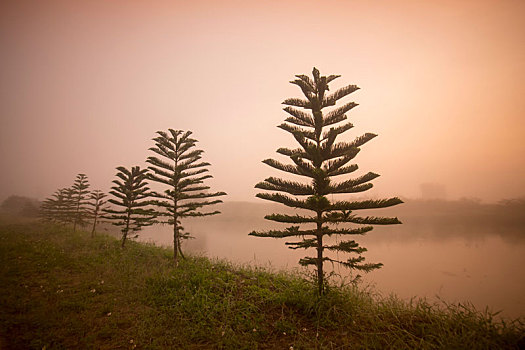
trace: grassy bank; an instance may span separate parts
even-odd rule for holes
[[[223,262],[212,262],[204,258],[189,258],[176,268],[171,264],[170,250],[132,242],[123,250],[115,238],[99,235],[93,239],[85,232],[74,233],[69,229],[27,222],[13,222],[3,219],[0,223],[0,349],[132,349],[197,348],[254,349],[258,348],[281,349],[367,349],[399,348],[446,349],[517,349],[525,347],[524,324],[496,321],[490,314],[477,312],[470,307],[454,306],[438,308],[423,301],[403,302],[392,297],[380,298],[354,288],[333,288],[325,298],[318,300],[313,293],[315,288],[299,277],[253,269],[239,268]]]

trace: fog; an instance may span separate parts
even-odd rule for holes
[[[293,269],[304,252],[290,252],[283,241],[250,237],[246,233],[270,227],[262,218],[268,211],[283,212],[256,199],[254,185],[267,177],[283,175],[260,162],[270,157],[286,161],[274,152],[281,147],[297,147],[293,137],[276,127],[286,118],[280,102],[290,97],[300,97],[301,91],[289,82],[297,74],[309,74],[315,65],[323,75],[338,74],[342,77],[330,84],[332,90],[353,83],[361,88],[344,100],[360,104],[347,115],[355,127],[337,140],[350,141],[368,131],[380,135],[362,147],[355,160],[359,167],[358,176],[371,171],[381,175],[363,198],[399,197],[418,200],[381,211],[382,216],[398,216],[405,224],[379,228],[359,241],[368,249],[368,261],[385,263],[384,268],[365,277],[365,282],[377,285],[379,291],[397,293],[402,297],[439,295],[450,301],[471,300],[476,306],[503,309],[506,316],[524,315],[525,283],[519,268],[524,265],[523,209],[495,204],[503,200],[525,196],[525,98],[525,44],[525,2],[517,0],[417,1],[404,0],[387,2],[290,0],[278,1],[121,1],[8,0],[0,2],[0,202],[12,194],[42,200],[59,188],[71,186],[77,173],[86,173],[92,188],[108,192],[117,166],[144,166],[157,131],[171,129],[191,130],[210,165],[212,191],[227,191],[221,215],[185,224],[198,238],[185,244],[188,251],[238,262]],[[156,226],[141,232],[140,240],[170,245],[170,228]]]
[[[240,1],[106,1],[10,0],[0,2],[0,202],[12,194],[43,200],[57,189],[70,186],[78,172],[87,174],[92,189],[109,190],[117,166],[144,166],[157,131],[170,128],[193,131],[213,176],[209,183],[213,191],[227,191],[221,215],[183,223],[197,238],[184,244],[185,251],[237,262],[281,269],[296,269],[304,251],[289,251],[282,240],[249,237],[249,231],[274,227],[262,217],[285,209],[256,200],[254,185],[269,176],[283,175],[260,162],[270,157],[286,161],[274,152],[278,147],[298,147],[291,135],[275,127],[286,118],[281,101],[302,95],[297,86],[288,83],[297,74],[309,74],[315,65],[323,75],[341,74],[330,86],[333,90],[351,83],[361,88],[344,100],[360,104],[347,114],[355,127],[337,140],[350,141],[368,131],[380,135],[364,146],[355,160],[359,167],[358,176],[371,171],[381,175],[361,198],[402,197],[407,203],[371,215],[398,216],[404,225],[380,227],[358,241],[368,249],[367,262],[383,262],[385,267],[366,276],[363,283],[374,285],[381,294],[393,292],[403,298],[418,296],[455,302],[469,301],[481,309],[487,306],[510,318],[525,315],[525,282],[523,275],[525,240],[523,202],[501,202],[505,199],[525,197],[525,98],[525,44],[525,2],[517,0],[428,1],[420,2],[407,0],[370,2],[328,0]],[[170,227],[153,226],[140,233],[139,240],[171,245]],[[334,272],[346,279],[348,271],[335,268]]]
[[[261,2],[229,1],[91,1],[87,2],[7,0],[0,3],[0,75],[0,158],[1,162],[0,201],[13,194],[43,199],[58,188],[69,186],[77,173],[86,173],[93,187],[108,191],[116,166],[144,165],[156,131],[169,128],[192,130],[212,167],[212,188],[228,192],[228,200],[255,201],[253,185],[275,172],[260,161],[274,155],[277,148],[295,145],[289,134],[275,127],[286,118],[280,104],[285,98],[300,96],[300,90],[287,82],[296,74],[309,74],[315,65],[324,74],[342,74],[332,88],[354,83],[362,88],[346,99],[360,104],[348,114],[355,127],[341,138],[346,141],[369,131],[380,135],[366,145],[356,159],[362,173],[372,171],[382,175],[368,195],[372,197],[397,195],[414,198],[423,197],[422,184],[437,184],[444,189],[438,195],[450,199],[475,197],[490,202],[525,194],[524,92],[525,59],[524,36],[525,4],[521,1],[406,1],[366,3],[353,1],[281,1]]]

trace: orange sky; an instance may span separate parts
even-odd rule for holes
[[[362,172],[374,171],[382,175],[368,195],[420,197],[420,183],[439,183],[445,185],[448,198],[477,197],[490,201],[525,195],[525,101],[524,96],[525,54],[525,1],[287,1],[12,1],[0,2],[0,104],[1,108],[0,147],[1,172],[0,200],[14,193],[43,199],[59,187],[69,186],[78,172],[86,172],[93,186],[107,191],[117,166],[144,165],[156,131],[171,128],[193,131],[211,166],[213,188],[228,192],[230,200],[254,200],[254,184],[270,175],[279,176],[279,172],[259,162],[268,157],[279,158],[276,148],[295,145],[291,135],[275,127],[286,118],[281,103],[287,97],[300,96],[300,90],[287,82],[296,74],[309,74],[314,65],[324,74],[342,74],[332,85],[332,89],[354,83],[362,88],[345,100],[361,104],[348,115],[356,127],[341,137],[347,141],[367,131],[380,136],[364,146],[356,160]]]

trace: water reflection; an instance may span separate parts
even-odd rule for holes
[[[393,292],[404,298],[418,296],[433,299],[437,296],[449,302],[462,302],[469,301],[482,310],[487,306],[494,311],[503,310],[502,315],[506,317],[525,316],[525,279],[521,270],[525,263],[525,225],[506,225],[500,221],[488,223],[477,219],[472,211],[466,219],[455,207],[456,215],[446,215],[441,211],[434,210],[435,215],[423,215],[409,203],[405,209],[384,211],[384,215],[399,216],[404,225],[378,227],[366,236],[353,237],[369,250],[365,255],[368,262],[382,262],[384,267],[364,276],[363,283],[371,284],[384,294]],[[183,225],[197,238],[184,244],[185,251],[229,260],[236,263],[257,265],[280,269],[299,269],[298,260],[308,254],[308,251],[287,249],[283,239],[260,238],[248,236],[248,232],[280,226],[263,219],[264,215],[273,212],[283,212],[282,207],[250,203],[227,203],[222,207],[223,215],[201,219],[187,219]],[[162,245],[172,246],[172,231],[170,227],[156,226],[142,232],[140,239]],[[335,266],[335,272],[343,276],[348,276],[348,270]]]

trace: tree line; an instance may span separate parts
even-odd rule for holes
[[[403,203],[398,197],[379,200],[335,200],[334,196],[363,192],[373,187],[371,181],[380,175],[370,172],[344,181],[335,181],[336,177],[350,174],[358,170],[358,165],[350,163],[360,151],[360,147],[378,135],[366,133],[350,142],[335,142],[338,137],[352,128],[346,114],[358,104],[353,102],[337,105],[340,99],[358,90],[356,85],[347,85],[330,94],[329,84],[340,75],[321,76],[315,67],[311,77],[299,74],[291,83],[301,88],[304,98],[289,98],[284,101],[284,110],[289,115],[279,127],[292,135],[299,145],[296,149],[280,148],[276,152],[289,158],[292,163],[285,163],[272,159],[262,161],[273,168],[309,180],[304,182],[272,177],[267,178],[254,187],[270,192],[257,193],[257,197],[300,210],[300,214],[292,215],[275,213],[265,216],[266,219],[292,225],[282,230],[252,231],[250,235],[260,237],[283,238],[293,240],[285,243],[291,249],[313,249],[316,254],[300,259],[299,264],[306,266],[312,265],[315,269],[318,293],[323,294],[326,289],[326,273],[323,264],[340,264],[350,269],[367,272],[382,267],[381,263],[365,263],[363,254],[367,250],[353,239],[344,239],[334,244],[327,243],[332,236],[343,237],[364,235],[372,230],[374,225],[401,224],[397,218],[370,216],[357,216],[354,211],[387,207]],[[146,159],[149,167],[142,169],[138,166],[127,168],[119,166],[108,198],[99,190],[90,192],[86,174],[79,174],[70,188],[59,189],[42,203],[42,216],[47,220],[63,224],[71,224],[74,230],[92,219],[92,236],[100,217],[121,227],[123,248],[127,239],[146,226],[162,223],[173,227],[173,250],[175,265],[182,256],[181,242],[191,236],[182,225],[182,219],[220,214],[218,210],[206,210],[207,207],[223,202],[216,197],[225,196],[226,192],[212,192],[204,182],[211,177],[207,168],[210,164],[201,160],[203,151],[196,148],[197,140],[191,137],[193,132],[170,129],[166,132],[158,131],[150,150],[154,154]],[[343,260],[326,255],[327,251],[348,253],[350,258]],[[148,188],[151,180],[165,188],[159,193]]]
[[[142,228],[155,224],[166,224],[173,227],[174,262],[178,264],[179,256],[183,256],[181,246],[182,241],[191,237],[181,224],[181,220],[186,217],[195,217],[219,214],[219,211],[204,211],[205,207],[223,202],[213,197],[225,196],[226,192],[209,192],[210,187],[204,184],[204,180],[212,177],[208,172],[209,163],[201,161],[203,151],[195,148],[198,141],[191,137],[192,132],[169,129],[168,132],[158,131],[155,139],[155,146],[149,149],[157,156],[151,156],[145,161],[151,165],[143,169],[139,166],[133,166],[129,169],[123,166],[119,166],[108,195],[99,190],[89,191],[90,185],[86,174],[78,174],[71,187],[58,189],[51,197],[45,199],[41,206],[41,215],[44,220],[62,224],[70,224],[75,232],[77,227],[86,225],[88,220],[92,220],[91,235],[95,234],[97,222],[102,218],[121,228],[121,244],[124,248],[127,238],[135,237]],[[153,181],[164,186],[164,192],[150,190],[148,181]]]

